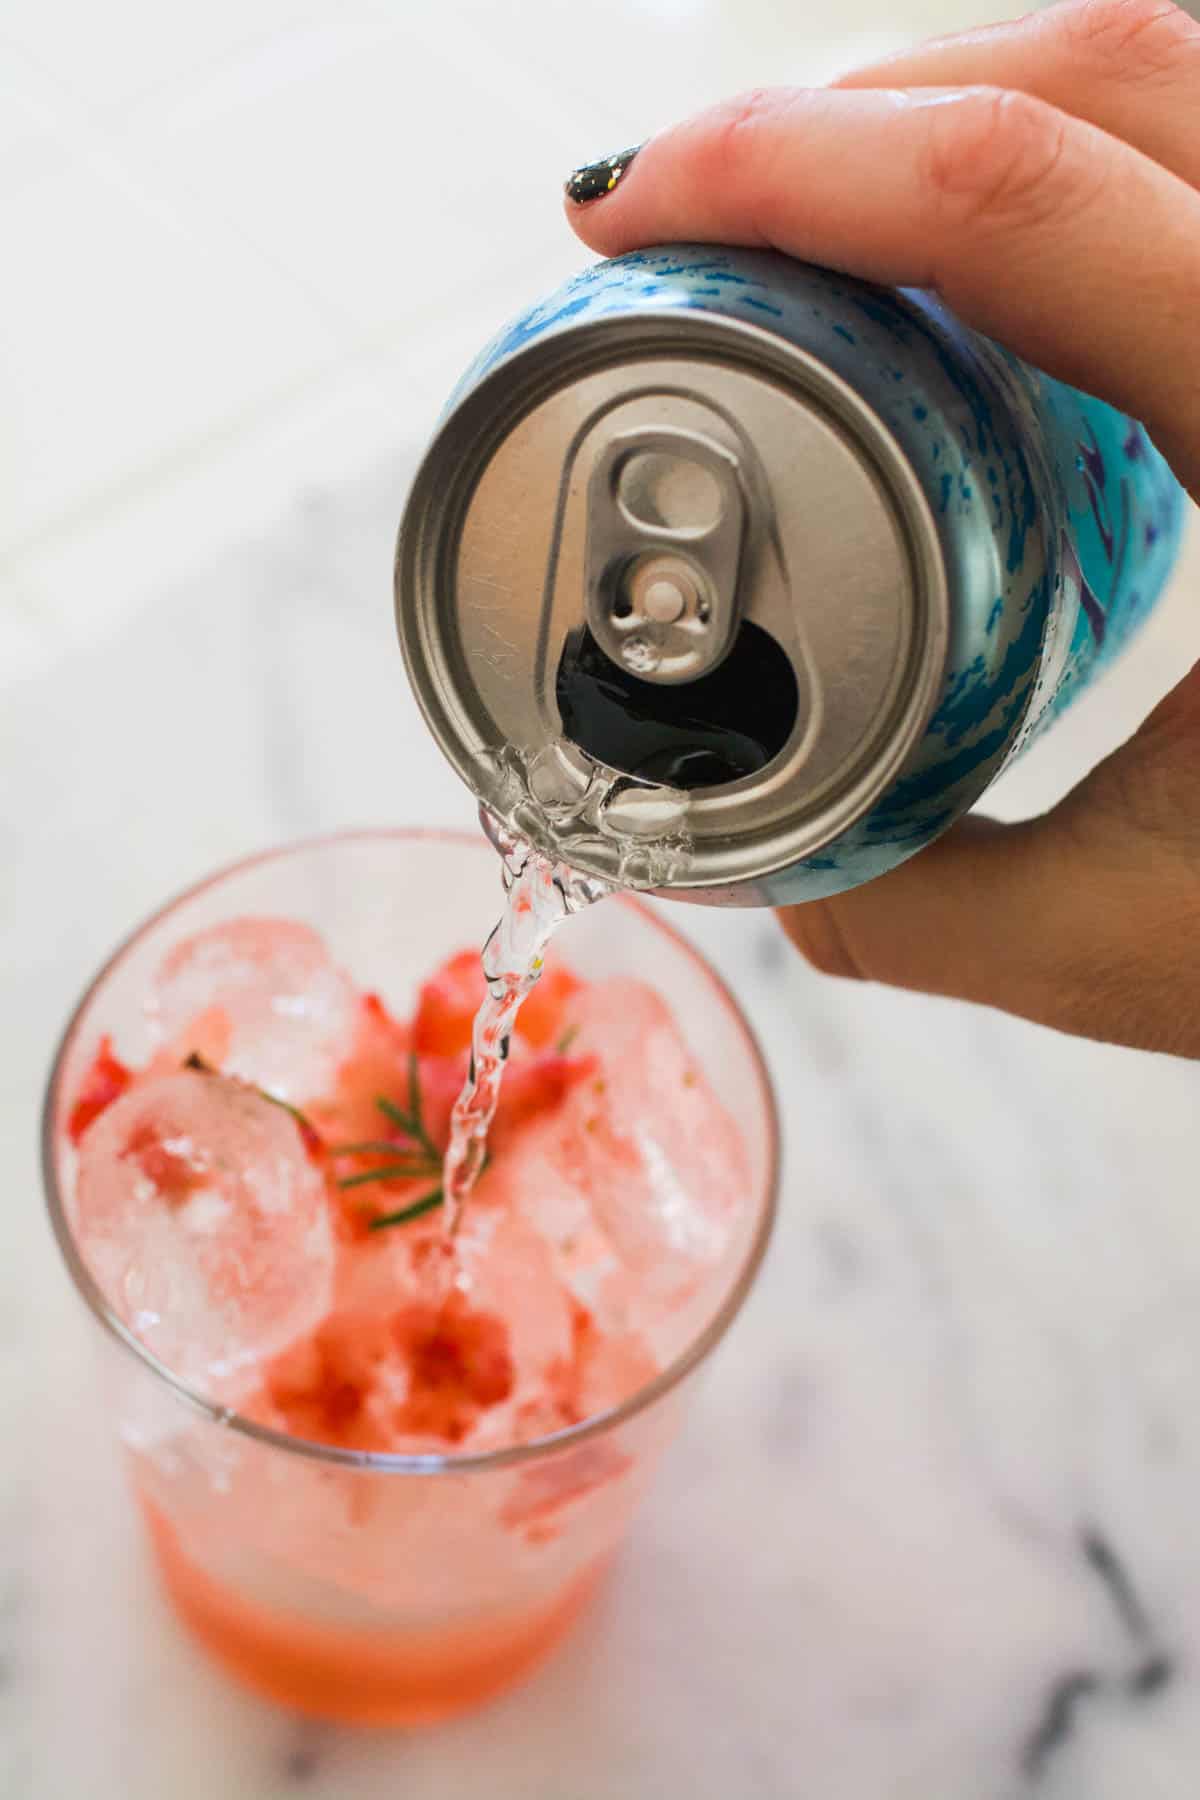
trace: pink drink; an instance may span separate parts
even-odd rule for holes
[[[93,995],[70,1033],[52,1096],[52,1179],[60,1233],[83,1291],[130,1348],[146,1350],[202,1402],[184,1410],[146,1362],[121,1418],[136,1486],[171,1593],[195,1629],[235,1672],[278,1697],[334,1717],[420,1719],[471,1704],[515,1677],[566,1627],[616,1543],[673,1421],[676,1382],[730,1316],[763,1242],[772,1165],[770,1108],[755,1055],[726,998],[685,948],[641,911],[615,899],[581,922],[579,973],[554,960],[518,1015],[514,999],[547,931],[546,871],[520,871],[513,891],[533,895],[530,919],[493,939],[493,1015],[475,1024],[477,1088],[462,1093],[457,1115],[477,1144],[494,1109],[486,1167],[470,1148],[442,1167],[484,981],[472,953],[449,957],[403,1009],[395,983],[396,939],[345,906],[345,881],[305,880],[322,860],[409,865],[442,862],[481,899],[491,852],[444,840],[339,840],[251,865],[204,893],[152,925],[129,953],[144,1022],[132,1032]],[[639,977],[655,964],[724,1042],[724,1070],[740,1064],[737,1120],[686,1043],[670,1006]],[[611,910],[622,928],[589,954],[592,918]],[[477,1176],[458,1221],[448,1220],[443,1173],[465,1190]],[[297,918],[261,904],[290,873]],[[468,909],[445,888],[445,928]]]

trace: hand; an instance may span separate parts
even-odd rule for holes
[[[1195,498],[1200,490],[1200,27],[1167,0],[1074,0],[1019,22],[936,42],[845,78],[828,90],[758,90],[652,138],[601,199],[567,206],[573,228],[605,255],[664,241],[713,241],[765,246],[883,283],[935,288],[964,320],[1043,368],[1141,418]],[[821,970],[986,1003],[1068,1032],[1200,1057],[1200,664],[1121,748],[1046,816],[1009,827],[971,816],[897,871],[840,897],[784,910],[780,918],[797,947]]]

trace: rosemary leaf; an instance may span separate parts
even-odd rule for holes
[[[386,1096],[376,1096],[376,1106],[390,1121],[409,1136],[415,1138],[420,1137],[416,1121]]]
[[[334,1156],[380,1154],[396,1157],[404,1157],[411,1156],[423,1163],[429,1160],[427,1153],[422,1150],[411,1150],[393,1140],[369,1140],[329,1146],[329,1154]]]
[[[408,1060],[408,1110],[415,1124],[417,1136],[424,1140],[424,1129],[422,1120],[419,1065],[415,1049],[410,1049]]]
[[[369,1221],[368,1230],[376,1231],[409,1222],[444,1204],[444,1191],[439,1187],[407,1207],[394,1212],[378,1216]]]
[[[435,1173],[435,1167],[431,1167],[428,1163],[415,1164],[411,1163],[389,1164],[339,1179],[338,1187],[343,1190],[356,1188],[372,1182],[393,1179],[405,1179],[412,1180],[422,1175]]]
[[[408,1094],[409,1104],[407,1112],[385,1096],[376,1096],[376,1105],[386,1118],[416,1142],[430,1159],[440,1160],[440,1153],[429,1137],[423,1122],[417,1053],[411,1052],[408,1066]]]

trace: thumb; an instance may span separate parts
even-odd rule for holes
[[[888,875],[836,898],[785,909],[779,916],[790,938],[818,970],[990,1005],[1063,1031],[1146,1049],[1200,1057],[1200,802],[1189,773],[1200,751],[1200,664],[1130,739],[1048,815],[1014,826],[969,817],[925,851]]]

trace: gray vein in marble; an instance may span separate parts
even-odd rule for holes
[[[1101,1584],[1136,1656],[1132,1668],[1119,1676],[1105,1675],[1095,1668],[1069,1671],[1054,1681],[1020,1755],[1020,1769],[1033,1783],[1041,1780],[1051,1759],[1063,1748],[1082,1725],[1083,1703],[1097,1697],[1135,1703],[1157,1696],[1175,1676],[1174,1660],[1162,1649],[1154,1646],[1152,1625],[1127,1569],[1109,1542],[1093,1528],[1087,1526],[1079,1533],[1079,1546],[1086,1566]]]
[[[1150,1634],[1150,1623],[1144,1606],[1123,1563],[1107,1540],[1091,1527],[1085,1527],[1080,1533],[1080,1544],[1086,1562],[1106,1589],[1117,1617],[1131,1638],[1139,1642],[1146,1640]]]
[[[1096,1693],[1101,1685],[1101,1678],[1092,1672],[1072,1672],[1055,1681],[1044,1705],[1040,1719],[1031,1734],[1020,1758],[1022,1772],[1035,1781],[1042,1777],[1049,1759],[1069,1738],[1075,1728],[1080,1702]]]

